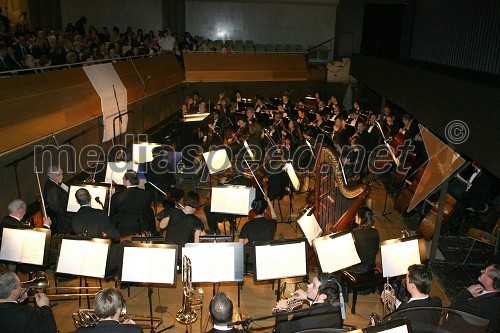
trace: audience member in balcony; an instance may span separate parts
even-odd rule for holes
[[[118,43],[120,39],[120,33],[119,28],[115,26],[116,27],[113,27],[111,36],[110,37],[109,42],[114,43]]]
[[[233,53],[233,50],[230,44],[226,42],[223,46],[221,50],[221,53],[225,54],[228,53]]]
[[[109,42],[111,37],[110,35],[107,27],[103,26],[101,29],[100,33],[98,34],[99,38],[99,42],[100,44],[104,44],[105,42]]]
[[[7,37],[10,31],[10,24],[9,20],[6,16],[2,15],[2,10],[0,7],[0,37]]]
[[[140,44],[144,42],[146,38],[144,35],[143,31],[142,29],[138,29],[136,35],[134,37],[136,38],[134,38],[136,42]]]
[[[202,42],[198,49],[198,51],[206,52],[210,51],[210,46],[208,41],[209,40],[205,38]]]
[[[13,47],[11,46],[7,46],[6,50],[7,52],[7,54],[4,59],[6,61],[9,63],[12,70],[18,70],[23,68],[23,67],[22,63],[17,60],[15,56],[15,52]]]
[[[170,28],[166,28],[164,32],[163,36],[159,37],[158,43],[162,52],[172,52],[174,48],[176,41],[175,37],[173,36]]]
[[[87,24],[87,19],[85,16],[81,16],[79,20],[76,22],[74,27],[75,31],[79,33],[80,35],[84,36],[86,35],[85,26],[86,22]]]

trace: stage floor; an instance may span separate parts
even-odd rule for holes
[[[230,295],[235,305],[235,311],[245,316],[250,316],[254,318],[270,315],[276,299],[271,282],[254,282],[252,275],[246,275],[241,294],[241,305],[237,307],[238,288],[236,284],[216,284],[215,291],[223,291]],[[176,324],[169,332],[186,332],[186,327],[175,322],[174,316],[181,308],[183,294],[180,274],[176,287],[168,287],[154,288],[152,296],[153,310],[161,310],[160,307],[166,308],[166,312],[154,312],[154,316],[162,317],[163,323],[157,330]],[[369,317],[372,312],[383,314],[379,294],[362,295],[358,296],[356,307],[356,314],[351,314],[352,293],[346,306],[347,317],[344,324],[352,325],[362,328],[368,325]],[[388,239],[401,237],[401,230],[407,229],[401,215],[393,209],[393,203],[390,196],[387,203],[388,219],[378,215],[375,225],[380,234],[381,241]],[[86,300],[82,300],[82,305],[78,306],[78,300],[69,300],[61,301],[51,300],[58,328],[62,332],[70,332],[75,330],[71,314],[78,309],[87,307]],[[128,313],[145,316],[149,314],[148,289],[142,286],[132,286],[128,297],[126,289],[122,290],[125,298]],[[202,316],[192,326],[192,332],[204,332],[210,329],[212,325],[208,316],[208,308],[213,290],[213,284],[195,285],[204,289],[204,303]],[[381,214],[384,206],[385,190],[380,182],[371,182],[372,191],[366,204],[377,214]],[[294,222],[290,224],[278,224],[276,238],[282,233],[284,237],[288,239],[302,236],[300,229],[296,233],[294,229],[298,226]],[[275,320],[267,320],[251,324],[251,331],[271,332]],[[434,279],[431,295],[442,297],[444,307],[450,304],[446,297],[436,279]],[[295,212],[304,205],[307,192],[294,195],[293,206]],[[288,221],[289,199],[285,198],[281,204],[283,215],[283,220]],[[196,184],[191,180],[184,180],[183,187],[186,191],[194,188]],[[59,285],[69,286],[78,284],[78,280],[73,280]],[[196,214],[206,223],[202,207]],[[54,286],[52,272],[48,271],[51,285]],[[89,279],[90,285],[99,285],[95,279]],[[112,282],[103,281],[103,286],[114,286]],[[27,276],[21,276],[21,281],[27,280]],[[201,191],[202,197],[208,193]],[[301,288],[305,289],[306,285],[302,283]],[[245,221],[239,224],[239,230]],[[280,219],[279,212],[277,208],[278,220]],[[147,328],[143,332],[150,332]]]

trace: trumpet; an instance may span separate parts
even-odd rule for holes
[[[272,310],[273,313],[289,312],[302,305],[303,304],[303,300],[298,298],[292,298],[294,297],[286,299],[286,302],[287,306],[285,307],[274,307]]]
[[[51,294],[50,293],[46,293],[47,296],[51,297],[83,297],[81,296],[95,297],[95,293],[57,293],[57,289],[58,290],[75,290],[79,291],[84,290],[96,290],[96,293],[103,288],[99,287],[49,287],[49,280],[45,272],[41,271],[36,272],[33,279],[20,283],[22,288],[25,290],[19,295],[18,302],[22,302],[28,297],[28,293],[31,291],[35,293],[44,293],[50,290],[55,290],[56,292]]]
[[[396,305],[396,299],[395,292],[391,284],[389,283],[385,283],[384,286],[384,290],[383,290],[385,302],[384,311],[384,315],[385,313],[385,307],[387,307],[391,312],[395,309]]]

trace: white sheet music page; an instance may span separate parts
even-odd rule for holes
[[[121,281],[130,282],[153,283],[159,283],[174,284],[176,271],[175,264],[175,249],[165,248],[152,248],[130,247],[125,247],[124,252]]]
[[[256,250],[257,280],[263,280],[300,276],[307,274],[306,259],[306,255],[304,243],[294,243],[292,244],[257,246]]]
[[[319,239],[314,240],[315,249],[323,272],[328,273],[332,273],[357,264],[361,262],[356,250],[353,238],[351,233],[346,234],[332,239],[328,237],[324,239]]]
[[[106,264],[109,245],[107,244],[81,240],[75,240],[63,239],[62,241],[58,264],[56,271],[59,273],[63,273],[94,277],[103,278],[105,273]]]
[[[20,262],[30,264],[39,265],[43,265],[43,260],[44,256],[46,235],[44,232],[28,231],[25,230],[23,233],[22,248]]]
[[[14,229],[4,228],[3,231],[2,243],[0,251],[0,260],[24,263],[38,265],[43,265],[43,259],[44,255],[46,234],[42,232],[32,231],[34,230]]]
[[[86,242],[85,247],[86,247],[85,252],[86,252],[82,259],[81,267],[81,271],[80,275],[93,277],[104,278],[105,272],[108,253],[109,245],[104,243]]]
[[[193,247],[186,247],[182,249],[183,256],[186,255],[191,260],[192,270],[192,282],[220,282],[233,281],[235,274],[235,257],[233,248],[229,248],[223,244],[211,243],[207,244],[198,244],[201,246]]]

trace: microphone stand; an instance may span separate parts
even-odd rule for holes
[[[145,129],[144,126],[144,113],[142,108],[143,106],[144,99],[146,95],[146,92],[151,76],[147,75],[146,79],[147,79],[144,85],[143,95],[141,99],[141,103],[139,107],[140,112],[141,112],[142,128],[142,132],[143,134]],[[116,96],[116,93],[115,94]]]

